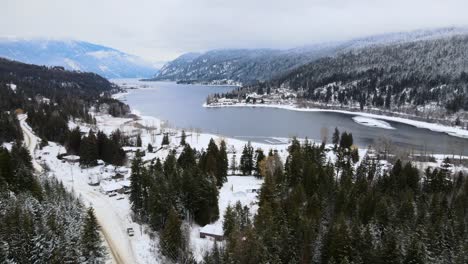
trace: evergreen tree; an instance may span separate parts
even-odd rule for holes
[[[142,185],[143,176],[145,172],[145,168],[143,166],[142,156],[141,152],[137,151],[134,159],[132,163],[131,170],[132,172],[130,178],[131,185],[130,186],[130,194],[129,199],[132,205],[133,212],[140,216],[142,215],[143,203],[143,188],[148,187]]]
[[[147,151],[150,153],[154,152],[153,151],[153,146],[149,143],[148,142]]]
[[[88,209],[87,214],[83,228],[81,236],[81,248],[83,259],[83,263],[90,263],[95,264],[100,263],[104,263],[105,254],[105,250],[102,243],[98,229],[98,224],[92,207]]]
[[[336,126],[333,134],[332,137],[332,143],[334,144],[335,148],[336,149],[340,141],[340,133],[337,127]]]
[[[139,133],[137,136],[136,143],[136,147],[142,147],[142,141],[141,136]]]
[[[182,257],[181,251],[182,252],[186,244],[184,236],[181,227],[182,223],[180,219],[175,210],[172,207],[169,212],[168,219],[161,234],[160,242],[161,248],[161,253],[169,259],[176,262]]]
[[[97,140],[92,130],[91,129],[87,137],[83,138],[83,139],[80,146],[80,163],[85,166],[93,166],[97,165],[97,160],[99,157],[97,142]]]
[[[185,146],[186,144],[186,135],[185,130],[182,130],[181,135],[180,144],[181,146]]]
[[[222,140],[220,146],[218,154],[216,163],[217,171],[216,175],[217,183],[218,188],[222,187],[222,186],[227,180],[228,163],[227,150],[226,144],[224,140]]]
[[[162,146],[167,145],[169,145],[170,141],[169,143],[169,135],[168,133],[164,133],[163,136],[162,142],[161,144]]]
[[[255,163],[254,172],[255,176],[259,177],[260,175],[260,167],[262,162],[264,161],[265,157],[263,150],[259,148],[255,151],[256,153],[256,158],[255,156],[256,161]]]
[[[243,175],[251,175],[254,168],[253,161],[253,153],[254,151],[252,146],[251,145],[250,140],[244,147],[240,160],[240,170],[242,171]]]

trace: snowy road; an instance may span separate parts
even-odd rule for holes
[[[29,151],[31,155],[32,159],[32,163],[34,168],[38,173],[42,173],[43,169],[41,165],[39,164],[35,158],[34,153],[38,143],[38,139],[34,134],[28,124],[26,123],[27,115],[23,114],[19,115],[18,114],[18,119],[23,132],[24,142],[24,143],[26,147]]]
[[[92,205],[95,210],[96,216],[101,227],[101,230],[107,245],[106,245],[111,256],[112,263],[122,264],[131,263],[135,263],[135,259],[133,255],[133,251],[126,233],[125,234],[126,227],[121,223],[125,222],[112,210],[112,206],[106,198],[96,191],[90,191],[87,185],[83,188],[79,188],[83,185],[74,184],[76,182],[73,182],[73,188],[83,199]],[[38,173],[42,173],[44,170],[35,157],[35,151],[39,141],[38,137],[33,132],[29,125],[26,123],[27,115],[24,114],[18,115],[18,119],[23,132],[24,140],[24,144],[31,154],[33,167]]]

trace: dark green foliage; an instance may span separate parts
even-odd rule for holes
[[[183,255],[182,253],[186,245],[186,240],[182,231],[182,224],[180,219],[175,210],[172,207],[169,212],[168,219],[161,234],[160,243],[161,253],[172,261],[176,262],[181,259]]]
[[[355,161],[353,151],[348,151],[351,143],[349,134],[345,134],[343,144],[336,152],[339,157],[336,164],[325,163],[324,150],[321,146],[310,145],[307,141],[302,145],[294,138],[289,148],[289,155],[284,167],[285,178],[281,172],[273,173],[268,169],[264,176],[264,182],[259,195],[259,208],[252,225],[242,228],[235,208],[228,207],[224,216],[224,230],[227,242],[221,253],[223,263],[463,263],[466,259],[468,180],[462,175],[453,176],[449,169],[449,161],[445,161],[441,168],[425,170],[423,182],[418,169],[410,163],[405,163],[397,160],[390,171],[383,171],[378,168],[379,161],[365,156],[355,171],[352,165]],[[219,258],[213,256],[220,254],[212,252],[205,257],[205,263],[211,263]],[[268,156],[265,163],[269,164],[272,156]]]
[[[1,111],[0,112],[0,145],[4,143],[5,142],[9,142],[19,140],[20,142],[23,138],[23,135],[20,127],[19,122],[15,114],[13,113],[8,114],[8,113]]]
[[[97,139],[93,131],[91,130],[88,135],[88,136],[83,138],[80,145],[80,163],[85,166],[93,166],[97,165],[97,160],[99,157],[99,152]]]
[[[169,143],[169,137],[168,133],[164,133],[163,136],[162,142],[161,144],[162,146],[167,145],[169,145],[170,141]]]
[[[72,130],[68,133],[67,145],[66,143],[67,150],[69,153],[77,155],[80,153],[80,149],[82,137],[81,134],[79,126]]]
[[[262,149],[257,149],[255,152],[255,162],[254,173],[256,177],[260,177],[260,166],[262,161],[264,161],[265,157],[264,153]]]
[[[182,130],[180,142],[181,147],[182,146],[186,145],[186,135],[185,130]]]
[[[249,140],[249,142],[244,147],[240,160],[240,169],[243,175],[251,175],[253,170],[254,170],[254,150]]]
[[[98,232],[98,223],[96,218],[92,207],[90,207],[87,212],[86,218],[85,219],[81,237],[81,250],[83,258],[83,261],[86,261],[86,263],[104,263],[105,251],[100,236]]]
[[[200,167],[203,172],[210,176],[214,177],[216,180],[216,185],[220,188],[223,184],[223,183],[227,181],[227,172],[228,166],[227,151],[225,142],[221,141],[219,148],[212,138],[210,141],[207,150],[201,154],[200,163]]]
[[[84,208],[74,196],[66,191],[63,185],[54,178],[40,178],[33,175],[31,159],[27,150],[20,146],[14,145],[11,154],[6,150],[0,147],[0,203],[1,207],[0,222],[0,262],[6,263],[79,263],[87,261],[87,263],[104,263],[103,258],[92,258],[98,256],[97,251],[92,249],[100,249],[100,257],[103,253],[101,242],[97,233],[91,234],[90,230],[96,231],[97,227],[96,221],[84,221],[85,215]]]
[[[141,136],[139,133],[137,136],[136,143],[136,147],[142,147],[142,141]]]

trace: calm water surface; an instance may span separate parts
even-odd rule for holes
[[[449,135],[395,122],[386,121],[396,128],[393,130],[363,126],[353,121],[355,115],[325,112],[301,112],[270,108],[205,108],[201,106],[209,94],[230,91],[233,87],[194,85],[181,85],[169,82],[140,82],[136,80],[118,80],[114,82],[132,84],[136,87],[144,86],[146,88],[133,90],[123,98],[125,102],[145,115],[151,115],[167,121],[175,127],[188,129],[197,128],[204,132],[214,133],[232,137],[261,142],[275,137],[286,138],[294,136],[303,138],[307,137],[320,142],[324,128],[328,129],[330,139],[335,126],[341,131],[347,131],[352,133],[356,144],[366,146],[373,143],[382,138],[388,138],[393,145],[409,149],[425,151],[436,153],[461,153],[468,154],[465,150],[468,145],[468,139],[457,138]]]

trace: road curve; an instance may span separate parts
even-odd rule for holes
[[[37,173],[41,173],[45,170],[42,167],[35,158],[35,150],[37,146],[39,140],[30,127],[26,122],[27,116],[26,114],[21,114],[17,116],[22,130],[23,131],[24,143],[25,147],[29,150],[32,160],[33,167]],[[105,240],[108,248],[111,254],[112,262],[118,264],[123,264],[132,263],[127,261],[123,260],[115,246],[111,237],[109,234],[110,230],[106,230],[107,228],[101,224],[100,217],[101,219],[99,212],[97,212],[97,217],[100,227],[101,225],[101,230]]]

